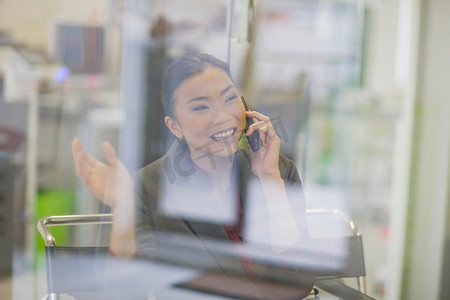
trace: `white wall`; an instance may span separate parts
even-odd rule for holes
[[[418,89],[414,133],[413,158],[411,167],[410,198],[408,213],[408,227],[405,239],[405,261],[402,299],[439,299],[443,259],[443,254],[446,230],[446,223],[448,207],[449,175],[450,141],[450,90],[448,80],[450,76],[450,40],[447,34],[450,30],[450,2],[439,0],[422,1],[422,24],[420,60],[417,85]]]
[[[394,78],[395,72],[395,65],[397,41],[398,5],[399,0],[383,1],[373,1],[366,1],[366,34],[365,38],[366,44],[364,64],[364,87],[377,93],[382,94],[397,89],[396,83]]]
[[[105,18],[105,10],[108,0],[78,0],[74,1],[66,0],[2,0],[0,3],[0,30],[10,31],[13,35],[15,41],[21,43],[26,43],[26,45],[40,48],[45,50],[47,48],[49,41],[48,27],[51,20],[56,19],[61,19],[75,21],[102,23]]]

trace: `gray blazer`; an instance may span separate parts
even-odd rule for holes
[[[168,215],[161,213],[162,199],[174,197],[181,198],[180,201],[190,201],[185,189],[187,185],[190,191],[195,191],[199,197],[208,196],[210,186],[208,180],[194,164],[186,147],[176,141],[164,156],[136,172],[134,177],[137,197],[136,204],[135,225],[138,255],[146,259],[155,259],[170,260],[192,266],[207,269],[213,269],[218,272],[245,274],[240,259],[238,255],[221,255],[213,248],[218,245],[225,247],[232,244],[222,225],[204,221]],[[233,169],[235,173],[237,188],[230,194],[237,194],[245,213],[247,181],[252,180],[259,181],[251,172],[251,159],[249,151],[241,149],[236,152]],[[288,189],[302,189],[301,181],[297,170],[293,162],[284,155],[280,155],[279,162],[280,173]],[[271,268],[264,264],[256,263],[257,278],[280,276],[284,280],[295,281],[299,279],[286,267],[281,269]],[[304,216],[298,221],[305,240],[309,239]],[[293,200],[298,202],[298,206],[304,213],[305,209],[304,197]],[[173,240],[166,239],[171,236],[179,236]],[[310,281],[312,274],[307,274]],[[177,241],[181,247],[177,247]],[[209,247],[211,241],[213,246]]]

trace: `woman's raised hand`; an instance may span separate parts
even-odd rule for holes
[[[113,224],[110,240],[110,252],[118,256],[125,257],[130,257],[134,255],[136,248],[134,229],[133,209],[134,205],[132,180],[130,175],[123,164],[119,159],[112,145],[107,142],[102,143],[102,150],[108,164],[103,163],[87,152],[78,138],[74,138],[72,142],[72,150],[77,174],[93,195],[112,208]]]
[[[74,138],[72,142],[72,151],[75,164],[76,172],[85,185],[95,197],[112,208],[114,208],[131,200],[133,189],[131,176],[117,156],[116,152],[110,143],[106,142],[102,143],[102,150],[108,164],[106,164],[97,159],[87,152],[78,138]]]
[[[246,111],[246,116],[252,118],[254,122],[248,129],[245,136],[250,136],[255,130],[259,132],[261,147],[259,151],[253,152],[251,153],[252,157],[252,165],[251,163],[252,172],[262,180],[267,178],[272,179],[281,179],[278,163],[280,151],[281,141],[271,123],[270,118],[256,111]]]

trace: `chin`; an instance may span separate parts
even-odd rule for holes
[[[210,150],[212,151],[210,151],[214,156],[219,157],[228,157],[233,156],[236,152],[238,148],[238,141],[234,141],[222,142],[214,142]]]

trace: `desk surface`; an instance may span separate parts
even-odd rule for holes
[[[151,271],[150,277],[151,279],[151,291],[148,299],[154,300],[165,299],[203,300],[226,300],[235,299],[220,295],[216,295],[179,287],[176,286],[176,285],[193,279],[201,275],[200,271],[191,269],[186,267],[160,263],[155,263],[150,267]],[[319,295],[313,299],[328,300],[336,300],[340,298],[334,296],[319,288]]]
[[[85,255],[82,259],[89,264],[89,272],[79,273],[76,268],[80,265],[80,260],[76,259],[69,263],[65,263],[63,270],[65,280],[69,277],[80,286],[90,285],[94,284],[100,286],[106,295],[106,299],[138,299],[161,300],[169,299],[198,300],[229,300],[233,298],[220,295],[202,292],[177,286],[182,283],[197,278],[204,273],[200,270],[178,265],[134,260],[117,259],[113,258],[108,259],[105,276],[97,276],[100,274],[95,272],[95,258],[91,261]],[[359,300],[374,299],[365,296],[352,289],[342,291],[342,288],[337,281],[324,281],[316,284],[319,288],[319,295],[315,298],[307,298],[310,299],[331,300],[344,299]],[[339,297],[334,295],[336,290],[340,290]]]

